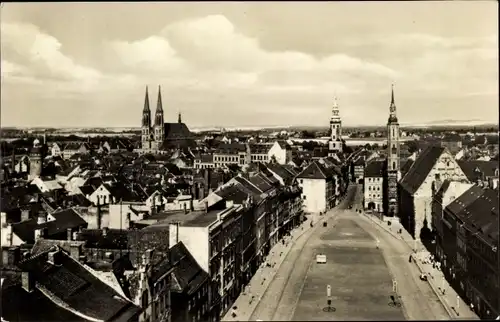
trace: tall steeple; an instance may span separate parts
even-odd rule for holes
[[[342,124],[339,111],[339,107],[336,95],[334,101],[332,108],[332,113],[330,121],[330,130],[329,151],[329,155],[331,156],[338,152],[342,152],[343,147],[341,139],[342,131]]]
[[[141,128],[142,132],[141,140],[142,144],[142,149],[145,150],[149,150],[151,147],[150,143],[151,139],[151,114],[149,100],[148,87],[146,86],[145,98],[143,111],[142,114],[142,124]]]
[[[165,132],[164,127],[164,114],[162,106],[161,87],[162,86],[158,86],[158,96],[156,110],[155,114],[154,129],[154,136],[153,149],[155,150],[159,150],[164,140],[165,136],[164,137]]]
[[[394,84],[392,84],[391,89],[391,98],[390,109],[389,122],[398,122],[396,112],[396,108],[394,96]]]
[[[384,206],[386,213],[394,215],[398,213],[398,207],[399,199],[397,186],[400,175],[400,141],[399,143],[400,132],[398,120],[396,114],[396,106],[394,96],[394,85],[392,85],[391,90],[390,112],[387,127],[387,181],[386,190],[387,188],[386,196],[387,194],[386,202]]]
[[[150,127],[151,125],[151,113],[149,103],[148,87],[146,86],[145,98],[143,111],[142,126],[143,127]]]
[[[161,86],[159,86],[158,89],[158,96],[156,109],[155,116],[155,126],[163,126],[164,123],[163,118],[164,120],[163,113],[162,103],[161,90]]]

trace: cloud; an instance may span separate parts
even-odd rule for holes
[[[84,106],[87,102],[89,110],[104,105],[108,110],[106,115],[120,114],[123,120],[130,119],[130,124],[136,124],[143,98],[144,86],[162,84],[165,105],[172,106],[172,110],[182,109],[199,124],[205,122],[221,124],[213,115],[224,115],[225,122],[239,122],[244,109],[246,123],[260,122],[258,114],[249,122],[252,113],[262,113],[264,119],[282,113],[285,119],[275,122],[300,123],[304,120],[313,121],[321,117],[328,118],[333,96],[339,95],[347,112],[341,114],[352,120],[358,115],[368,118],[385,118],[378,106],[385,111],[390,82],[397,82],[398,99],[442,95],[449,97],[465,96],[472,97],[498,92],[498,65],[497,38],[488,36],[480,38],[454,37],[446,38],[424,33],[393,33],[362,35],[348,39],[319,35],[318,41],[335,43],[336,50],[331,50],[328,55],[314,55],[304,50],[267,50],[258,39],[247,35],[224,15],[209,16],[179,20],[156,29],[155,33],[135,38],[101,39],[87,45],[101,57],[91,65],[80,64],[71,45],[32,24],[20,23],[2,23],[2,79],[13,86],[30,85],[23,88],[23,94],[60,104],[58,100],[79,102],[75,106]],[[406,117],[416,117],[409,109]]]
[[[62,44],[55,38],[43,32],[35,25],[24,23],[2,23],[1,33],[2,39],[2,49],[7,60],[11,58],[18,62],[8,63],[7,68],[14,66],[19,66],[14,74],[24,73],[25,76],[54,79],[78,82],[80,88],[84,89],[97,83],[102,75],[99,71],[76,63],[69,57],[62,53]],[[5,80],[9,82],[9,77],[12,73],[5,74]]]

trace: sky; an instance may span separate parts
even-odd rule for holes
[[[386,2],[262,2],[54,3],[3,3],[1,9],[1,126],[96,127],[140,127],[146,85],[149,87],[150,104],[154,114],[159,84],[161,88],[166,122],[176,122],[178,112],[189,127],[234,126],[275,126],[298,125],[328,126],[334,97],[338,97],[341,117],[345,125],[386,125],[389,109],[391,84],[394,84],[398,118],[402,124],[419,124],[444,120],[468,120],[498,123],[498,1]]]

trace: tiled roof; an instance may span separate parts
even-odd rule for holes
[[[465,202],[459,205],[461,206],[459,211],[455,210],[454,214],[461,220],[472,233],[477,233],[481,235],[483,239],[496,246],[498,239],[499,222],[498,224],[499,213],[498,202],[499,200],[498,191],[491,189],[484,189],[481,194],[475,194],[471,193],[472,187],[457,199],[459,199]]]
[[[179,242],[170,249],[172,263],[174,266],[172,277],[171,291],[177,293],[184,293],[190,295],[194,293],[201,286],[209,280],[208,274],[202,269],[183,243],[183,241]]]
[[[407,159],[404,163],[401,168],[401,173],[402,177],[404,177],[413,164],[415,162],[411,159]]]
[[[262,173],[258,173],[258,174],[253,176],[249,178],[249,181],[253,184],[264,193],[272,189],[273,188],[272,184],[271,184],[267,181],[265,177]]]
[[[217,146],[216,151],[217,154],[236,154],[240,152],[245,152],[246,148],[245,144],[237,143],[222,143]]]
[[[291,184],[295,176],[291,172],[281,165],[277,164],[268,164],[267,166],[269,170],[282,179],[285,184]]]
[[[485,190],[475,185],[466,191],[446,207],[446,210],[456,215],[457,214],[467,207],[483,194]]]
[[[19,263],[20,268],[32,274],[37,284],[37,289],[45,289],[57,299],[63,302],[75,311],[95,319],[104,320],[114,320],[125,314],[135,315],[140,309],[122,296],[92,273],[90,269],[85,268],[84,266],[59,249],[54,255],[55,264],[48,261],[48,253],[43,253]]]
[[[246,193],[240,189],[238,189],[237,185],[231,185],[229,186],[224,188],[216,192],[217,195],[222,198],[226,200],[230,200],[237,204],[241,204],[248,199],[248,193]]]
[[[33,219],[13,224],[12,227],[14,233],[22,240],[27,243],[34,243],[34,233],[36,229],[47,229],[47,237],[53,236],[67,231],[68,227],[73,229],[88,226],[84,219],[77,214],[72,208],[50,214],[57,219],[41,224],[37,224],[37,219]]]
[[[470,161],[458,160],[458,163],[464,173],[470,181],[474,182],[481,178],[483,181],[487,177],[498,177],[495,172],[499,170],[499,165],[497,161]]]
[[[83,241],[74,241],[62,240],[44,239],[40,239],[36,241],[31,250],[31,254],[33,255],[37,255],[41,253],[47,252],[55,246],[57,246],[62,249],[68,252],[72,251],[71,250],[71,244],[75,243],[81,246],[82,246],[86,243]]]
[[[415,161],[401,181],[401,186],[411,194],[414,194],[420,187],[436,163],[439,158],[445,150],[445,148],[437,146],[430,146],[420,153]]]
[[[85,247],[89,248],[112,249],[127,249],[128,245],[128,234],[127,230],[111,229],[106,229],[105,233],[100,229],[83,229],[77,236],[77,240],[85,242]]]
[[[332,176],[332,172],[325,168],[320,164],[316,161],[312,161],[297,177],[297,178],[310,179],[328,179]]]
[[[375,160],[370,162],[369,162],[364,169],[364,177],[382,177],[384,176],[385,160]]]

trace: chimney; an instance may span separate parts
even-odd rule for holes
[[[70,241],[72,240],[73,236],[72,232],[72,228],[67,228],[67,240]]]
[[[75,231],[75,232],[72,233],[72,240],[74,241],[79,240],[79,235],[80,233]]]
[[[22,210],[21,213],[21,221],[25,221],[30,219],[30,211],[28,210]]]
[[[22,274],[22,286],[24,290],[30,293],[34,290],[35,286],[35,280],[33,274],[29,272],[25,271],[23,271]]]
[[[205,213],[208,213],[208,202],[206,199],[204,202],[204,207]]]
[[[47,261],[52,264],[54,265],[58,265],[59,263],[59,259],[61,254],[60,253],[59,249],[55,249],[48,252],[48,257]]]
[[[100,204],[98,201],[97,208],[97,229],[101,229],[101,226],[102,222],[101,224],[102,219],[101,208]]]
[[[193,198],[195,197],[192,196],[190,200],[190,211],[193,211],[194,209],[194,202]]]
[[[20,248],[17,246],[12,246],[10,247],[3,247],[2,252],[2,264],[6,266],[7,265],[15,265],[19,262],[20,258]]]
[[[37,224],[40,225],[47,222],[47,214],[45,212],[41,211],[38,214],[37,220]]]
[[[145,251],[145,252],[142,256],[142,265],[145,266],[149,265],[151,261],[152,257],[153,250],[151,249],[149,249]]]
[[[186,203],[184,201],[183,206],[185,215],[186,213],[187,215],[188,211]]]
[[[47,237],[47,228],[38,228],[40,229],[35,229],[34,234],[35,241],[41,239],[43,239]]]
[[[81,250],[81,245],[78,243],[73,242],[73,243],[70,244],[70,256],[76,260],[78,261],[80,260]]]
[[[102,236],[105,237],[107,236],[108,231],[108,227],[104,227],[103,229],[102,227]]]
[[[226,200],[226,208],[230,208],[233,207],[234,203],[232,200]]]

